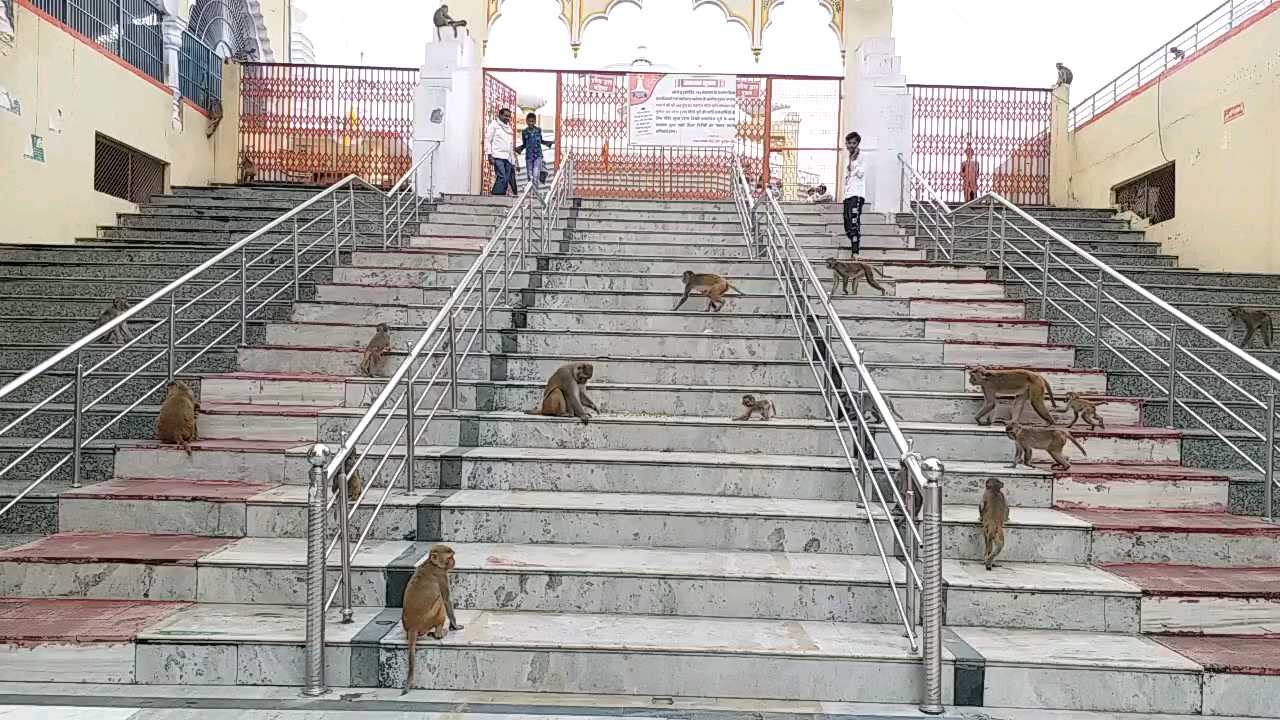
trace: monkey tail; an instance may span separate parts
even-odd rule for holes
[[[415,671],[417,631],[406,628],[406,632],[408,644],[408,659],[407,663],[408,667],[405,681],[401,695],[407,694],[411,686]]]
[[[728,290],[734,291],[738,295],[746,295],[737,288],[731,284],[726,284]]]
[[[1068,436],[1071,440],[1074,445],[1079,449],[1082,454],[1087,456],[1087,452],[1085,449],[1074,436],[1069,434]]]
[[[1050,383],[1046,379],[1045,384],[1045,390],[1049,397],[1050,402],[1052,409],[1056,411],[1059,410],[1055,396]]]

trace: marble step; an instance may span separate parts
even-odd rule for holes
[[[552,243],[551,248],[553,252],[621,257],[650,257],[695,254],[701,257],[716,258],[740,258],[748,256],[748,251],[742,244],[718,243],[671,242],[647,243],[632,241],[611,242],[594,240],[595,234],[580,234],[571,242]],[[858,257],[871,262],[882,262],[900,260],[925,260],[926,256],[924,249],[896,247],[904,243],[892,243],[894,247],[880,247],[869,242],[861,247]],[[849,254],[849,244],[847,240],[841,243],[828,239],[815,240],[801,246],[803,252],[809,257],[818,258],[840,257],[845,259]]]
[[[705,213],[690,217],[690,213],[656,212],[652,213],[596,212],[576,210],[568,217],[562,215],[557,227],[569,226],[576,232],[606,231],[698,236],[705,235],[741,235],[741,221],[736,213]],[[492,231],[494,216],[448,211],[456,208],[428,213],[428,223],[479,228]],[[843,238],[843,221],[841,217],[814,217],[798,218],[792,226],[798,236],[839,233]],[[862,227],[864,238],[883,236],[904,236],[900,225],[877,222],[866,222]]]
[[[1228,507],[1230,477],[1216,472],[1177,465],[1140,464],[1132,465],[1117,465],[1076,463],[1069,472],[1057,473],[1054,482],[1054,507],[1062,509],[1097,509],[1194,511],[1201,512],[1225,512]]]
[[[1207,567],[1187,565],[1125,563],[1105,565],[1107,571],[1128,581],[1142,590],[1142,629],[1143,633],[1184,635],[1275,637],[1280,634],[1280,567]]]
[[[1222,513],[1172,512],[1153,510],[1094,510],[1072,509],[1068,513],[1095,526],[1091,561],[1098,563],[1161,563],[1195,565],[1205,567],[1280,567],[1280,527],[1260,518]]]
[[[538,256],[538,270],[619,273],[643,272],[678,278],[686,270],[719,274],[731,280],[740,275],[759,275],[772,274],[772,267],[767,260],[732,258],[707,258],[695,255],[682,256],[630,257],[568,253],[552,254]],[[896,260],[878,264],[889,279],[988,280],[986,271],[981,265],[937,263]],[[814,272],[821,278],[830,276],[822,258],[813,258]]]

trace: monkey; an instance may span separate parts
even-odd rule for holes
[[[212,101],[206,129],[206,139],[212,138],[217,131],[223,118],[223,108],[220,99],[215,96]]]
[[[1069,431],[1061,428],[1034,426],[1025,426],[1013,421],[1005,427],[1006,435],[1015,442],[1015,453],[1010,467],[1016,468],[1020,461],[1028,467],[1032,467],[1032,449],[1046,450],[1054,461],[1053,470],[1068,470],[1071,462],[1061,453],[1068,440],[1087,456],[1087,452]]]
[[[765,398],[757,398],[749,393],[742,396],[741,403],[744,408],[743,413],[731,419],[734,421],[743,421],[750,420],[753,414],[757,412],[760,414],[762,420],[767,421],[771,419],[775,414],[776,408],[775,404],[771,401]]]
[[[180,445],[190,457],[191,453],[190,442],[198,439],[197,416],[201,406],[194,398],[192,391],[184,382],[175,380],[168,383],[166,395],[158,414],[156,436],[158,441]]]
[[[979,506],[980,527],[984,540],[984,567],[989,571],[993,568],[995,559],[1003,549],[1005,542],[1005,527],[1009,518],[1009,508],[1006,496],[1002,492],[1003,482],[994,478],[987,478],[985,488]]]
[[[885,421],[876,405],[871,400],[869,393],[864,391],[862,394],[862,404],[865,409],[863,418],[866,423],[873,424],[881,424]],[[882,395],[883,400],[888,407],[892,416],[897,420],[904,419],[890,398]]]
[[[359,372],[363,375],[369,377],[381,376],[385,368],[385,354],[390,350],[391,342],[388,325],[385,323],[381,323],[376,326],[376,332],[368,343],[359,366]]]
[[[1057,71],[1057,83],[1061,85],[1070,85],[1073,81],[1073,72],[1066,66],[1060,62],[1055,64]]]
[[[347,477],[347,489],[349,501],[353,503],[357,501],[363,489],[363,482],[357,466],[357,459],[359,455],[359,449],[354,447],[344,460],[342,471],[333,478],[332,492],[336,494],[341,486],[343,477]]]
[[[984,405],[975,416],[975,422],[980,425],[991,425],[990,417],[983,423],[983,418],[991,413],[996,405],[998,395],[1014,395],[1016,399],[1012,418],[1016,419],[1022,407],[1029,401],[1039,416],[1050,426],[1055,423],[1044,403],[1044,397],[1047,392],[1052,407],[1057,410],[1056,401],[1051,387],[1043,376],[1033,371],[1015,368],[1003,369],[991,369],[980,365],[969,368],[969,382],[982,388],[984,396]]]
[[[405,588],[402,613],[402,623],[408,643],[408,670],[402,695],[408,692],[414,676],[417,638],[429,633],[437,640],[443,640],[448,632],[465,629],[456,620],[449,592],[448,572],[454,569],[456,563],[453,549],[446,545],[436,544],[430,548],[426,561],[419,565]]]
[[[115,296],[112,301],[111,305],[100,313],[95,327],[100,327],[114,320],[128,310],[130,306],[124,296]],[[133,339],[133,334],[127,322],[120,324],[106,336],[107,341],[116,344],[124,344]]]
[[[1245,336],[1240,343],[1240,347],[1247,347],[1255,332],[1261,330],[1261,337],[1266,347],[1270,348],[1272,344],[1272,320],[1270,314],[1264,310],[1248,310],[1243,307],[1237,306],[1229,309],[1231,319],[1226,328],[1225,332],[1229,338],[1236,326],[1244,326],[1246,330]]]
[[[702,295],[709,300],[705,311],[719,311],[725,305],[721,295],[732,289],[738,295],[744,294],[719,275],[712,273],[696,273],[686,270],[681,276],[684,287],[683,295],[672,311],[678,310],[687,300],[694,289],[700,289]]]
[[[248,184],[256,182],[256,165],[250,157],[248,153],[242,151],[240,155],[239,172],[239,184]]]
[[[1073,413],[1073,418],[1067,427],[1072,427],[1082,418],[1092,431],[1095,426],[1105,429],[1105,424],[1097,412],[1097,405],[1107,404],[1105,401],[1091,401],[1074,392],[1067,394],[1065,398],[1067,406]]]
[[[467,20],[455,20],[450,16],[447,4],[443,4],[434,12],[433,19],[437,40],[441,40],[441,29],[445,27],[453,28],[454,38],[458,38],[458,27],[467,27]]]
[[[872,264],[857,260],[843,261],[834,258],[830,258],[826,260],[826,266],[833,271],[833,286],[831,294],[836,294],[837,288],[843,285],[844,295],[856,294],[859,280],[865,278],[869,285],[880,291],[882,297],[888,293],[876,279],[877,271],[883,276],[882,272]],[[850,294],[849,285],[852,281],[853,290]]]
[[[594,371],[592,363],[576,362],[560,366],[550,377],[544,387],[544,395],[539,409],[525,412],[526,414],[562,417],[579,417],[584,425],[588,424],[589,414],[584,410],[584,406],[598,413],[598,408],[585,392],[585,386],[592,376]]]

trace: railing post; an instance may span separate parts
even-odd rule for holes
[[[347,483],[340,483],[341,487],[336,489],[337,495],[336,501],[337,512],[340,560],[340,579],[342,594],[341,622],[345,624],[353,622],[350,537],[351,513],[349,494]],[[345,461],[338,477],[345,478]],[[351,453],[359,455],[353,446]]]
[[[925,480],[922,522],[922,627],[923,643],[922,662],[924,674],[923,692],[919,709],[926,714],[940,714],[945,711],[942,702],[942,641],[943,619],[942,592],[942,534],[941,527],[945,465],[934,456],[920,463]]]
[[[405,376],[406,386],[405,392],[406,406],[406,431],[405,448],[406,458],[407,492],[414,493],[416,486],[415,458],[416,436],[416,407],[415,386],[413,377],[412,366]]]
[[[248,317],[247,306],[247,245],[241,249],[240,258],[240,345],[247,345],[247,321]]]
[[[320,442],[310,448],[307,455],[310,465],[308,491],[307,559],[306,582],[305,639],[305,673],[303,694],[312,697],[327,694],[324,672],[324,649],[325,629],[324,606],[326,597],[325,588],[325,545],[327,538],[327,486],[324,468],[331,455],[329,448]]]
[[[1264,514],[1268,521],[1275,521],[1273,504],[1275,476],[1274,468],[1275,450],[1275,437],[1276,389],[1274,383],[1269,383],[1268,396],[1268,411],[1266,426],[1266,456],[1263,499],[1264,499]]]
[[[455,321],[456,313],[450,312],[448,319],[450,382],[450,409],[456,411],[458,407],[458,383],[459,379],[457,354],[456,350],[457,336]]]
[[[906,169],[905,162],[900,157],[899,162],[899,180],[900,192],[899,213],[904,212],[906,205]]]
[[[1051,239],[1046,236],[1043,242],[1044,249],[1042,267],[1042,274],[1040,292],[1040,319],[1047,319],[1048,300],[1047,296],[1051,254],[1050,243]]]
[[[994,230],[993,226],[995,214],[994,200],[990,200],[987,204],[988,210],[987,227],[985,247],[986,247],[986,254],[988,258],[992,255],[992,246],[994,238]],[[939,230],[941,233],[941,223],[939,223]]]
[[[356,241],[359,234],[357,220],[357,214],[354,193],[354,183],[348,183],[349,210],[351,222],[351,247],[354,252],[357,243]]]
[[[1174,420],[1176,400],[1177,347],[1178,326],[1174,323],[1171,327],[1169,338],[1169,349],[1168,362],[1169,366],[1168,381],[1168,392],[1167,427],[1174,428]]]
[[[176,352],[177,333],[176,326],[176,292],[171,292],[168,313],[167,363],[167,378],[171,383],[175,378],[177,365]]]
[[[487,264],[482,264],[481,269],[481,304],[480,311],[481,333],[481,345],[480,352],[487,352],[488,322],[487,316],[489,309],[489,286]]]
[[[335,268],[339,267],[340,237],[340,229],[339,210],[337,197],[338,193],[335,191],[332,195],[333,202],[332,209],[333,233],[333,255],[332,266]]]
[[[81,469],[82,439],[83,431],[82,426],[83,404],[83,387],[84,367],[82,353],[78,352],[76,356],[76,364],[74,394],[74,401],[72,471],[72,488],[78,488],[82,486]]]
[[[384,249],[388,248],[389,239],[388,234],[388,196],[381,196],[382,214],[381,228],[382,244]]]
[[[1103,299],[1105,292],[1105,274],[1101,268],[1099,268],[1095,301],[1095,314],[1093,327],[1094,337],[1093,362],[1095,367],[1101,367],[1100,359],[1101,357],[1102,339],[1101,335],[1102,329],[1102,309]]]
[[[1000,243],[998,259],[998,277],[1003,287],[1006,281],[1006,274],[1005,265],[1006,261],[1007,229],[1008,224],[1007,211],[1003,207],[1001,210],[1001,220]]]
[[[300,300],[300,279],[299,236],[297,215],[292,218],[292,253],[293,275],[292,283],[293,287],[293,297],[295,302]]]

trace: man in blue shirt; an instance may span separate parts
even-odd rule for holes
[[[542,146],[553,147],[553,141],[542,140],[542,131],[537,125],[537,117],[535,113],[529,113],[526,117],[526,127],[522,130],[520,146],[516,148],[516,152],[526,152],[526,168],[529,181],[536,189],[546,172]]]

